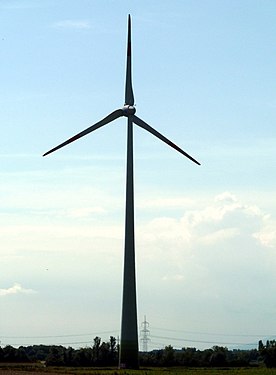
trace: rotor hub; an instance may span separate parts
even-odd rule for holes
[[[136,111],[135,107],[130,105],[124,105],[123,110],[122,108],[124,116],[128,117],[129,116],[134,115]]]

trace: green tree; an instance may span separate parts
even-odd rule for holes
[[[267,340],[266,346],[262,349],[260,353],[262,356],[264,360],[266,367],[271,368],[276,367],[276,341],[274,340]]]
[[[116,338],[112,336],[110,336],[110,352],[111,358],[113,361],[116,357]]]
[[[93,360],[95,364],[98,364],[99,360],[100,348],[101,342],[101,338],[97,336],[94,338],[94,342],[92,350],[93,352]]]
[[[210,365],[214,367],[226,366],[226,357],[228,349],[223,347],[215,346],[213,348],[213,352],[210,358]]]
[[[3,361],[6,362],[16,362],[16,349],[10,345],[7,345],[7,346],[3,348]]]
[[[262,341],[263,340],[259,340],[258,347],[259,352],[262,352],[263,348],[264,350],[264,345]]]
[[[163,354],[162,359],[163,365],[168,366],[173,366],[175,363],[175,351],[171,345],[167,345],[163,351]]]
[[[92,349],[90,348],[81,348],[79,349],[74,351],[73,355],[72,356],[72,362],[71,360],[72,365],[77,366],[90,366],[94,364],[93,357]]]
[[[49,366],[61,366],[65,365],[65,348],[61,346],[51,346],[50,351],[46,358],[46,365]]]
[[[196,348],[182,348],[181,352],[177,353],[176,358],[178,360],[176,361],[181,363],[181,365],[186,366],[192,366],[192,365],[196,350]]]
[[[2,362],[4,357],[4,355],[2,347],[0,347],[0,362]]]

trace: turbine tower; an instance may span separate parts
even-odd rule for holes
[[[115,110],[103,119],[50,150],[43,155],[43,157],[65,146],[120,117],[127,117],[127,155],[126,178],[126,193],[125,216],[125,236],[124,259],[123,292],[121,329],[120,352],[119,366],[122,368],[139,368],[138,355],[138,346],[137,315],[136,292],[135,261],[134,219],[134,197],[133,174],[133,123],[146,130],[188,158],[196,164],[200,165],[200,163],[187,153],[141,119],[135,115],[136,110],[134,106],[134,97],[132,85],[131,60],[131,18],[129,14],[128,20],[127,56],[126,67],[125,100],[123,108]]]

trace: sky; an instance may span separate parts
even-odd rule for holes
[[[149,350],[166,346],[208,348],[219,345],[235,348],[256,348],[259,340],[273,339],[276,335],[276,192],[276,129],[276,70],[276,2],[271,0],[200,0],[146,1],[0,0],[0,123],[1,129],[0,154],[0,345],[60,344],[77,347],[91,345],[96,335],[107,341],[110,335],[120,336],[124,237],[126,138],[126,120],[121,118],[43,159],[43,153],[101,119],[124,104],[127,16],[132,15],[133,83],[137,115],[201,162],[201,166],[196,165],[142,129],[135,127],[135,226],[137,288],[139,332],[145,315],[149,325],[150,335]]]

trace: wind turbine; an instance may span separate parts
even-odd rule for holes
[[[136,110],[134,106],[134,97],[132,85],[131,60],[131,18],[129,14],[128,20],[127,58],[126,67],[125,98],[125,103],[123,108],[115,110],[103,119],[50,150],[43,155],[43,157],[65,146],[120,117],[127,117],[127,156],[126,179],[126,194],[125,217],[125,237],[124,260],[123,294],[122,311],[120,350],[120,355],[119,366],[123,368],[139,368],[138,357],[137,309],[136,298],[135,256],[134,223],[134,198],[133,175],[133,123],[146,130],[200,166],[200,163],[191,156],[136,115]]]

